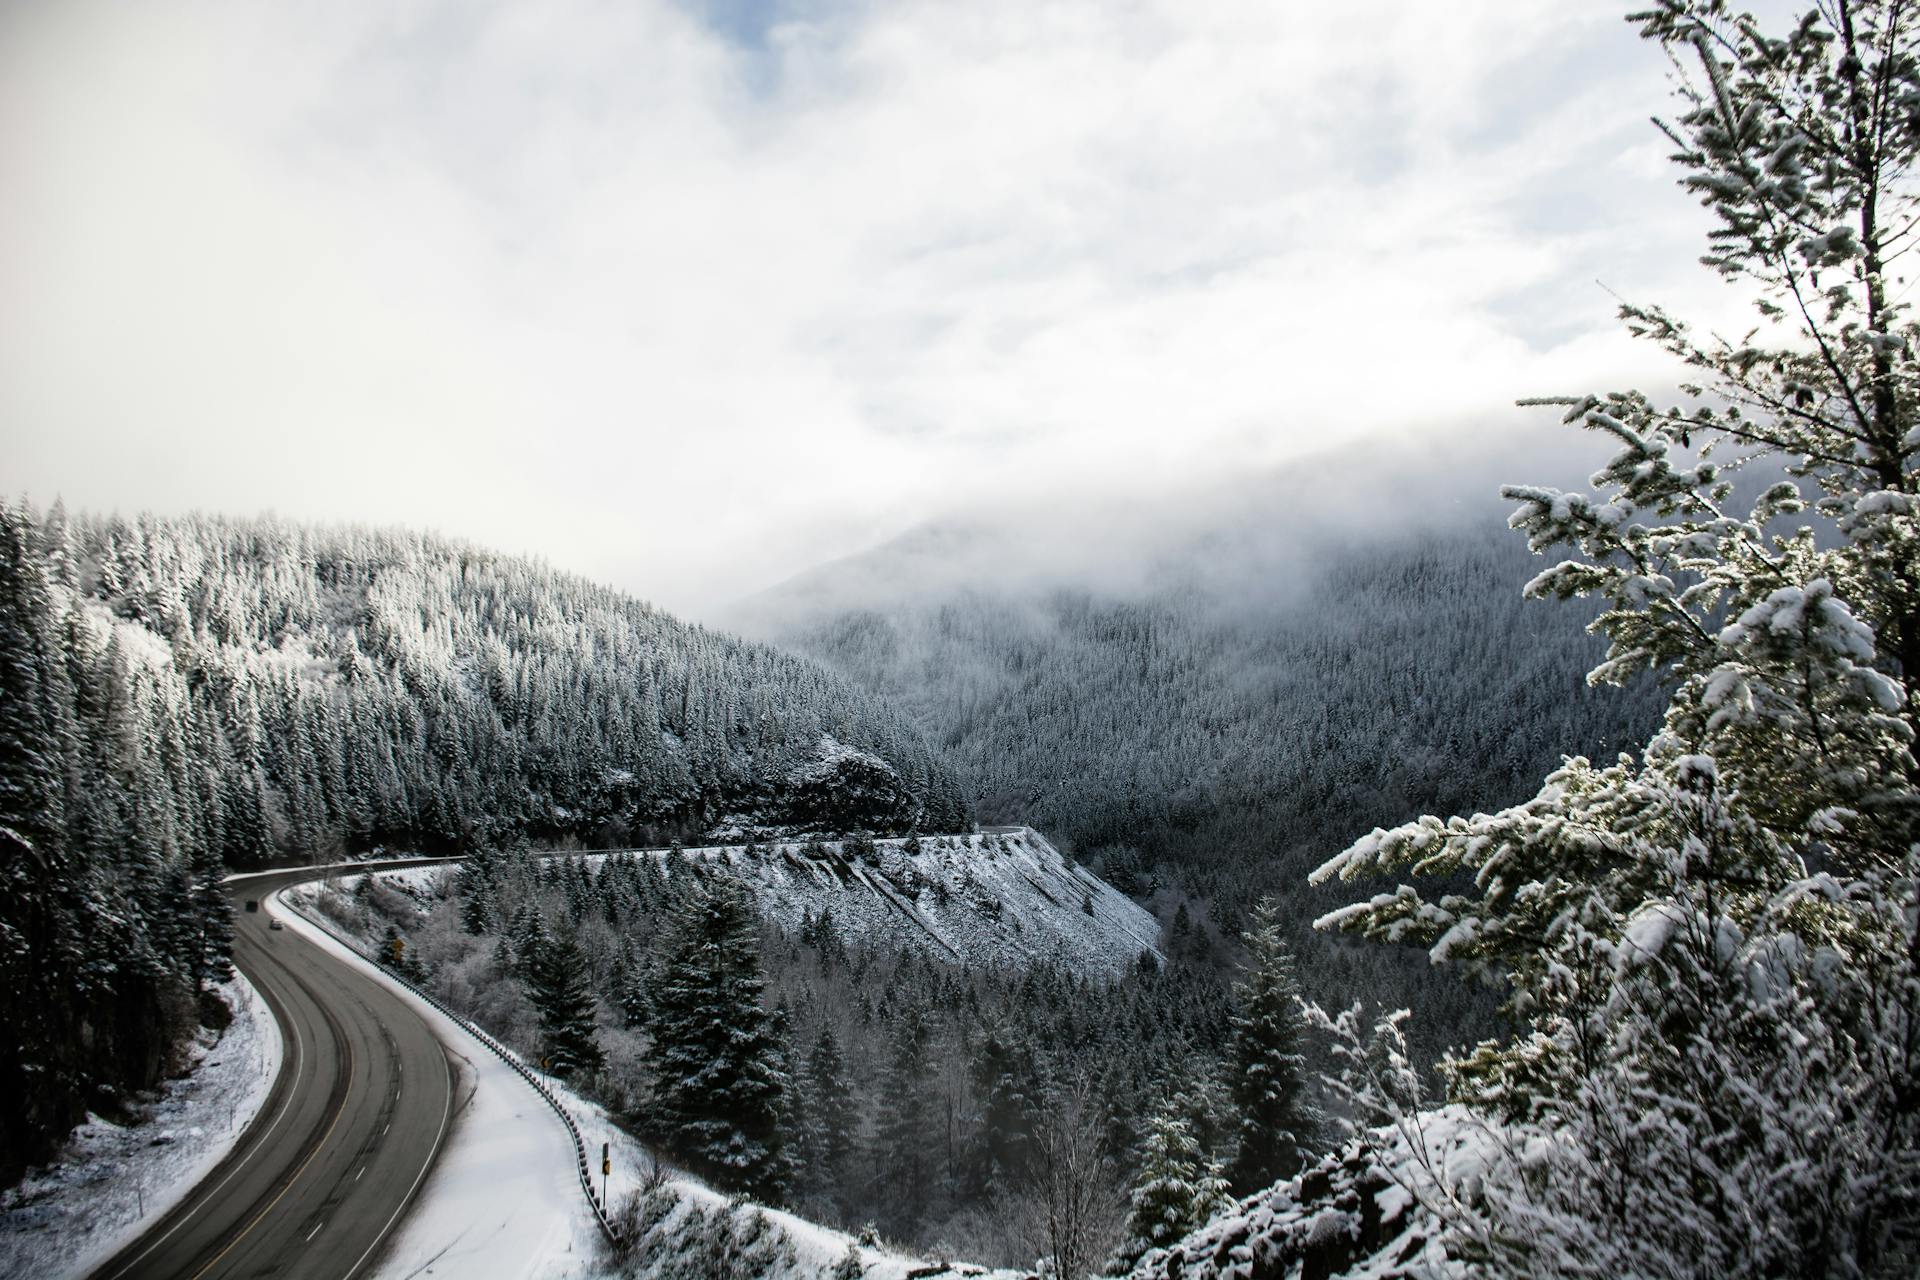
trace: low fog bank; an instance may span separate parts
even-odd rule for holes
[[[1258,472],[1127,493],[1061,494],[1057,500],[1002,502],[990,495],[965,503],[867,551],[824,564],[715,612],[709,622],[758,637],[779,639],[828,618],[859,612],[924,608],[960,596],[990,596],[1004,604],[1068,590],[1123,602],[1181,592],[1212,608],[1255,614],[1296,605],[1328,558],[1375,546],[1480,532],[1503,533],[1512,504],[1498,496],[1501,485],[1522,482],[1580,489],[1609,453],[1605,442],[1540,422],[1478,434],[1464,445],[1457,433],[1381,437]]]

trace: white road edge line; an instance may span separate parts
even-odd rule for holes
[[[447,1076],[447,1100],[441,1124],[433,1146],[408,1192],[387,1222],[365,1252],[341,1279],[350,1280],[382,1244],[400,1216],[412,1205],[414,1195],[435,1163],[450,1122],[456,1090],[452,1062],[438,1036],[432,1035],[434,1042],[441,1047]]]
[[[380,1248],[402,1215],[412,1206],[414,1197],[436,1161],[449,1128],[456,1089],[452,1059],[431,1020],[421,1015],[430,1037],[441,1050],[447,1081],[447,1096],[442,1118],[434,1143],[406,1195],[365,1251],[340,1280],[351,1280]],[[339,950],[343,963],[356,968],[409,1006],[419,998],[395,983],[374,964],[355,954],[296,910],[277,900],[288,890],[280,889],[269,895],[267,900],[300,921],[299,931],[306,933],[325,951]]]
[[[293,1084],[283,1100],[280,1110],[244,1157],[209,1191],[171,1227],[114,1274],[109,1280],[119,1280],[197,1215],[240,1170],[266,1147],[266,1140],[290,1111],[299,1094],[298,1087],[300,1076],[306,1069],[307,1059],[297,1027],[290,1016],[285,1028],[292,1033],[296,1064]],[[274,1014],[270,1004],[269,1013]]]

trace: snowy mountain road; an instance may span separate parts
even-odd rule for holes
[[[234,960],[271,1007],[285,1042],[281,1072],[259,1114],[230,1154],[172,1212],[94,1273],[93,1280],[200,1280],[271,1275],[299,1280],[346,1280],[363,1274],[433,1167],[452,1121],[454,1086],[452,1061],[421,1016],[395,995],[292,930],[270,930],[270,912],[235,910]],[[231,887],[237,906],[318,874],[306,869],[236,880]]]

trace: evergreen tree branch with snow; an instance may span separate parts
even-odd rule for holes
[[[1691,371],[1683,403],[1664,405],[1635,390],[1538,401],[1618,443],[1590,493],[1513,485],[1514,524],[1537,552],[1568,555],[1528,585],[1534,596],[1598,596],[1610,653],[1591,679],[1614,683],[1651,668],[1671,692],[1662,728],[1640,753],[1608,763],[1570,757],[1531,801],[1503,812],[1376,830],[1318,869],[1313,880],[1421,879],[1326,917],[1321,927],[1428,948],[1433,958],[1503,986],[1516,1032],[1443,1063],[1450,1100],[1483,1127],[1491,1158],[1469,1194],[1433,1196],[1450,1257],[1530,1274],[1914,1274],[1920,1243],[1920,727],[1920,368],[1900,271],[1920,225],[1913,166],[1920,151],[1920,12],[1900,0],[1826,0],[1775,36],[1719,0],[1668,0],[1630,19],[1674,60],[1681,112],[1663,124],[1687,187],[1717,218],[1704,262],[1753,295],[1760,324],[1737,342],[1699,335],[1658,307],[1624,307],[1631,331],[1663,345]],[[1755,501],[1735,506],[1742,471],[1768,482]]]

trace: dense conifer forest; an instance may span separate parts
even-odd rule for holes
[[[547,567],[427,534],[213,517],[91,516],[0,500],[0,1219],[8,1274],[278,1274],[360,1270],[678,1280],[984,1276],[1007,1280],[1920,1276],[1920,336],[1909,254],[1920,242],[1920,2],[1825,0],[1755,16],[1731,0],[1656,0],[1627,14],[1675,95],[1655,140],[1711,226],[1698,264],[1744,295],[1753,327],[1650,265],[1672,212],[1643,188],[1649,155],[1599,118],[1627,85],[1587,11],[1507,2],[1379,22],[1292,6],[1287,16],[988,12],[671,13],[281,28],[36,22],[22,118],[73,123],[14,148],[52,194],[6,224],[26,236],[29,446],[107,494],[131,491],[94,441],[135,421],[179,461],[147,501],[262,460],[222,432],[310,412],[424,441],[524,437],[525,389],[559,384],[580,434],[554,460],[601,459],[615,499],[571,531],[613,545],[631,521],[622,461],[707,514],[684,575],[741,581],[912,511],[918,529],[735,605],[744,641]],[[1601,343],[1564,299],[1602,253],[1700,313],[1620,300],[1624,328],[1671,358],[1662,373]],[[1653,389],[1510,387],[1585,441],[1517,455],[1485,427],[1496,381],[1581,371]],[[253,233],[208,253],[191,202],[111,201],[122,168],[241,211]],[[265,315],[299,376],[252,371],[231,318]],[[217,379],[170,355],[158,313],[220,361]],[[393,224],[378,253],[342,254],[369,208]],[[66,386],[100,367],[137,418]],[[306,312],[365,328],[369,349],[293,323]],[[335,442],[330,457],[378,466],[411,453]],[[203,1096],[168,1129],[171,1076]],[[260,92],[282,78],[343,116]],[[235,470],[281,495],[338,490]],[[160,85],[193,83],[187,133]],[[155,245],[213,287],[182,292]],[[163,382],[216,409],[202,431]],[[499,497],[465,482],[445,511]]]
[[[967,798],[914,729],[875,698],[809,662],[681,623],[642,603],[535,564],[420,535],[253,520],[85,517],[8,505],[0,510],[0,835],[6,846],[0,910],[0,1087],[19,1102],[0,1111],[0,1177],[15,1175],[82,1116],[160,1078],[195,1020],[220,1016],[200,995],[227,970],[225,869],[387,848],[450,852],[524,840],[629,843],[735,823],[897,831],[967,826]]]
[[[1356,834],[1425,811],[1474,811],[1518,800],[1566,753],[1605,758],[1639,743],[1658,716],[1659,701],[1649,682],[1595,689],[1585,679],[1605,647],[1582,630],[1592,611],[1522,597],[1521,587],[1541,566],[1489,510],[1487,521],[1353,541],[1283,578],[1259,578],[1216,540],[1172,549],[1150,584],[1128,591],[1059,585],[1031,589],[970,583],[891,607],[808,610],[803,594],[767,604],[771,633],[912,710],[976,788],[982,821],[1027,821],[1087,861],[1119,889],[1157,904],[1177,951],[1229,958],[1256,898],[1276,893],[1285,933],[1330,966],[1329,989],[1364,989],[1367,980],[1305,926],[1332,903],[1305,888],[1305,872]]]

